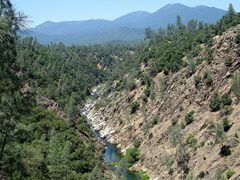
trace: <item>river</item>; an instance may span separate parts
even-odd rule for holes
[[[112,167],[108,164],[110,164],[114,162],[119,162],[123,156],[120,152],[120,151],[115,145],[111,144],[104,139],[100,137],[100,136],[99,132],[94,131],[94,130],[92,127],[92,129],[94,132],[95,136],[96,137],[101,139],[105,144],[107,148],[104,154],[104,161],[109,165],[110,168],[113,172],[117,169]],[[127,171],[126,176],[126,180],[140,180],[140,178],[138,174],[130,171]],[[94,93],[92,102],[89,104],[94,104],[95,100],[96,102],[96,97],[97,97],[100,91],[101,90],[98,90]],[[83,113],[85,116],[86,121],[88,121],[87,116],[88,113],[90,109],[89,109]]]

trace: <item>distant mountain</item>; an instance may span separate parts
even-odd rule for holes
[[[30,30],[30,34],[38,39],[38,41],[45,44],[53,42],[62,42],[67,45],[76,44],[90,44],[99,43],[127,41],[137,41],[143,39],[144,35],[144,30],[146,27],[150,27],[156,30],[160,27],[166,28],[168,24],[176,24],[176,16],[180,15],[183,23],[186,24],[189,20],[193,19],[207,23],[216,23],[222,16],[226,14],[226,11],[212,7],[203,6],[191,7],[186,6],[181,4],[168,4],[157,11],[153,13],[149,13],[144,11],[133,12],[118,18],[112,21],[99,19],[100,20],[75,21],[71,21],[59,22],[57,23],[48,21]]]
[[[89,20],[85,21],[72,21],[60,22],[56,23],[48,21],[40,25],[33,29],[36,33],[37,32],[49,35],[59,35],[68,34],[77,33],[85,35],[85,34],[100,33],[110,31],[115,29],[119,26],[117,26],[110,21],[106,20]]]
[[[131,27],[131,26],[135,27],[137,26],[133,26],[138,22],[139,22],[143,19],[151,15],[152,14],[144,11],[139,11],[137,12],[130,13],[114,20],[113,22],[118,25],[122,26]]]
[[[212,7],[202,6],[193,7],[193,8],[180,4],[168,4],[156,12],[151,14],[151,15],[142,20],[141,23],[137,27],[149,26],[153,28],[166,27],[168,23],[175,24],[176,22],[176,16],[180,14],[183,23],[186,24],[189,20],[193,19],[207,23],[216,23],[216,21],[220,19],[222,16],[226,14],[226,11]]]

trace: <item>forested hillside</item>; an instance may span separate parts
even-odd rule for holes
[[[51,48],[44,47],[36,42],[34,48],[29,46],[31,38],[26,39],[23,44],[19,44],[17,33],[24,29],[25,18],[24,14],[15,11],[10,2],[7,0],[0,2],[1,13],[0,20],[0,42],[1,60],[0,65],[1,69],[0,84],[0,115],[1,119],[0,128],[0,144],[1,148],[0,155],[0,175],[1,179],[84,179],[88,179],[91,175],[92,170],[96,167],[101,172],[104,168],[102,161],[102,151],[97,152],[95,140],[92,132],[89,127],[78,114],[73,114],[74,120],[78,122],[78,127],[66,121],[69,117],[65,118],[58,117],[54,111],[49,111],[41,105],[36,103],[36,96],[43,96],[51,98],[55,97],[59,98],[59,96],[55,95],[50,87],[55,87],[57,75],[59,70],[67,71],[67,67],[60,66],[62,62],[53,62],[53,57],[46,52]],[[80,103],[84,101],[84,97],[89,93],[88,89],[97,83],[97,79],[93,81],[89,79],[98,76],[89,74],[88,78],[82,78],[81,90],[79,98]],[[70,95],[73,99],[72,93],[66,93],[70,89],[65,88],[63,100],[65,104],[70,104]],[[94,65],[81,62],[83,67],[94,70]],[[103,76],[99,71],[99,81],[104,80]],[[63,49],[59,55],[66,56]],[[71,83],[77,87],[72,81],[74,78],[69,77]],[[80,91],[78,86],[74,92]],[[69,63],[65,65],[72,66],[74,64]],[[84,140],[82,136],[87,136]],[[83,68],[78,70],[83,71]]]
[[[104,82],[111,73],[111,69],[129,56],[131,56],[130,52],[132,47],[128,45],[107,45],[103,46],[99,45],[87,46],[74,46],[67,47],[61,43],[57,44],[52,44],[49,46],[40,45],[36,40],[31,37],[27,38],[24,38],[17,48],[18,54],[18,62],[22,71],[24,72],[24,77],[26,81],[26,85],[30,87],[32,92],[39,96],[44,96],[57,102],[60,108],[62,108],[67,113],[68,119],[76,119],[76,115],[79,115],[79,109],[77,106],[82,104],[90,94],[92,87]]]
[[[91,179],[92,175],[92,171],[96,174],[101,174],[106,167],[103,164],[103,154],[104,146],[95,138],[93,133],[89,126],[81,115],[79,109],[91,93],[91,88],[96,85],[105,81],[111,72],[111,67],[115,66],[129,56],[131,56],[132,47],[127,45],[121,46],[114,46],[110,45],[76,46],[67,47],[62,44],[41,45],[34,39],[29,37],[22,40],[17,36],[18,32],[24,29],[25,17],[23,14],[16,12],[9,0],[0,2],[1,8],[0,41],[1,39],[1,71],[0,96],[1,102],[0,106],[1,126],[0,143],[1,147],[0,158],[0,173],[1,179]]]

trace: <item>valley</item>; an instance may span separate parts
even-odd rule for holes
[[[0,1],[0,130],[0,179],[4,179],[101,180],[176,180],[195,180],[199,179],[214,180],[240,180],[239,148],[240,124],[240,13],[236,12],[230,3],[227,11],[205,6],[190,7],[180,4],[168,4],[155,13],[140,11],[128,14],[112,21],[102,20],[93,20],[81,22],[67,22],[53,23],[49,21],[35,28],[41,37],[46,36],[47,41],[36,36],[32,37],[27,34],[21,37],[19,35],[26,30],[24,13],[18,12],[9,0]]]

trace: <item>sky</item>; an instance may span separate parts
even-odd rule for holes
[[[23,11],[28,17],[29,22],[29,26],[33,28],[38,25],[47,21],[57,22],[64,21],[77,21],[93,19],[100,19],[113,20],[126,14],[137,11],[146,11],[152,13],[158,10],[164,6],[170,3],[180,3],[188,6],[193,7],[200,5],[205,5],[210,7],[214,7],[226,10],[228,9],[229,3],[232,3],[234,8],[236,12],[240,12],[240,0],[233,0],[231,1],[223,0],[166,0],[11,0],[11,1],[15,8],[19,11]]]

